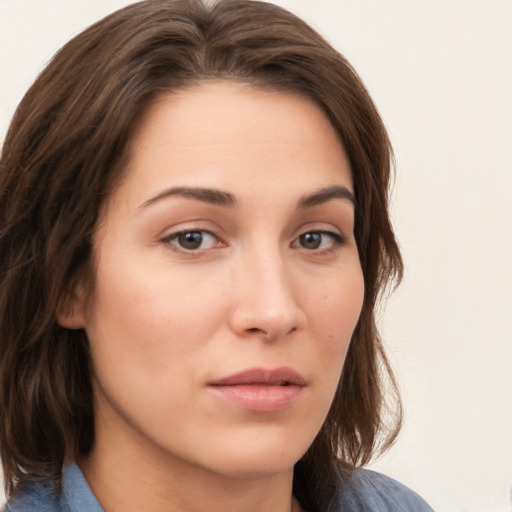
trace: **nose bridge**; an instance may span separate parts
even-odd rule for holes
[[[293,273],[278,247],[263,244],[246,252],[239,268],[238,279],[239,283],[234,318],[234,326],[237,331],[262,333],[267,338],[275,338],[286,334],[302,326],[304,322],[304,316],[297,301],[294,291]]]

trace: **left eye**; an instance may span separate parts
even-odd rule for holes
[[[211,248],[218,244],[218,240],[214,234],[205,230],[192,230],[190,231],[185,231],[174,234],[164,240],[166,242],[183,250],[188,251],[202,250]]]
[[[332,248],[335,246],[342,245],[344,241],[343,236],[337,233],[322,231],[312,231],[301,234],[294,242],[293,245],[299,247],[310,250],[319,250]]]

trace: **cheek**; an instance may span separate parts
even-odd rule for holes
[[[317,424],[318,429],[324,421],[332,404],[340,379],[353,332],[358,322],[362,307],[364,296],[364,280],[359,266],[353,266],[353,272],[345,273],[342,280],[339,274],[335,278],[325,281],[318,294],[310,294],[309,301],[309,324],[312,336],[311,353],[307,354],[310,362],[314,361],[314,373],[319,376],[319,380],[315,381],[315,387],[321,391],[315,399],[315,405],[310,406],[317,412],[316,418],[321,423]]]
[[[339,355],[344,357],[360,315],[364,298],[364,281],[361,270],[356,268],[353,273],[339,284],[331,284],[324,287],[312,306],[310,317],[318,330],[322,331],[322,338],[326,344],[326,349],[333,355]]]
[[[128,271],[127,265],[105,265],[103,260],[102,270],[98,274],[94,305],[87,328],[97,385],[101,392],[114,407],[124,415],[137,419],[146,416],[160,422],[169,411],[174,411],[193,401],[194,380],[197,376],[197,368],[203,366],[203,360],[209,352],[205,348],[213,322],[213,310],[209,311],[210,316],[208,321],[197,320],[207,313],[202,311],[203,307],[191,298],[194,287],[183,286],[177,273],[171,282],[160,272],[139,268]],[[163,391],[173,389],[172,395]],[[180,288],[186,292],[177,293]]]
[[[171,365],[183,368],[187,363],[190,354],[204,349],[225,315],[224,301],[219,299],[219,283],[211,278],[207,279],[198,272],[177,272],[168,265],[150,265],[132,264],[126,254],[113,258],[104,258],[98,264],[95,294],[86,329],[90,339],[96,365],[114,363],[119,368],[124,362],[126,367],[147,368],[148,372],[168,370]]]

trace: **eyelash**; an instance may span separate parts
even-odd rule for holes
[[[297,237],[292,245],[295,245],[295,242],[300,240],[308,235],[319,235],[322,237],[328,237],[332,240],[332,244],[326,248],[315,248],[309,249],[303,246],[302,248],[312,252],[331,252],[336,250],[347,243],[346,238],[342,234],[326,230],[311,230],[303,233]],[[324,242],[321,239],[320,243]]]
[[[211,231],[203,229],[189,229],[174,233],[162,239],[163,243],[173,246],[174,250],[182,251],[188,253],[198,253],[207,250],[216,246],[225,246],[224,242],[219,242],[220,238],[217,234]],[[213,247],[203,249],[199,248],[186,248],[179,245],[180,237],[185,237],[188,235],[192,235],[195,234],[201,234],[202,238],[200,242],[202,243],[205,235],[210,236],[216,241]],[[179,242],[173,245],[173,241]]]
[[[189,229],[174,233],[162,239],[161,242],[170,245],[176,250],[191,254],[196,253],[200,253],[216,247],[226,247],[225,243],[221,241],[219,235],[211,231],[203,229]],[[347,243],[346,239],[342,234],[326,230],[311,230],[300,234],[292,243],[293,247],[304,249],[309,252],[314,253],[332,252],[336,250]],[[321,237],[328,237],[332,240],[332,244],[326,248],[311,248],[301,247],[298,243],[308,235],[320,235],[320,246],[324,241]],[[216,241],[211,247],[203,248],[198,247],[192,248],[186,248],[181,244],[186,240],[180,240],[180,238],[190,236],[190,241],[194,243],[192,235],[201,234],[201,239],[197,241],[202,245],[205,235],[210,236]]]

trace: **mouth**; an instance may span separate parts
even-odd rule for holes
[[[236,407],[255,412],[277,412],[288,408],[294,404],[299,398],[307,384],[305,378],[293,369],[286,367],[270,370],[259,368],[251,369],[228,376],[208,383],[208,388],[212,393]]]

